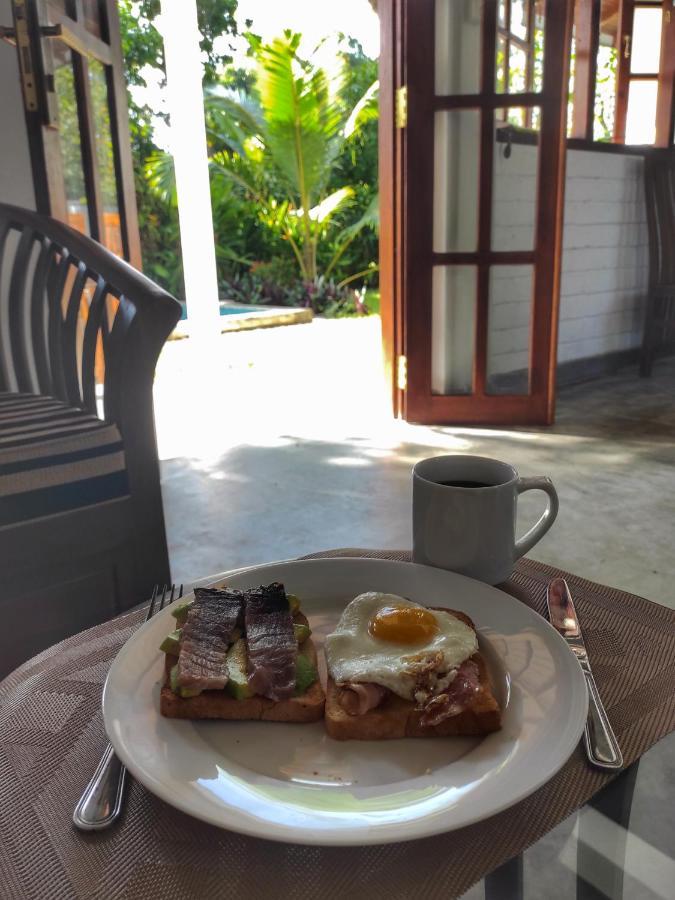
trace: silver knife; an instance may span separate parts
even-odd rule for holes
[[[589,695],[589,710],[584,732],[584,743],[589,760],[593,765],[606,770],[617,770],[623,768],[623,757],[599,695],[591,669],[586,648],[568,585],[564,579],[558,578],[550,582],[547,592],[548,611],[551,623],[562,636],[577,659],[585,676]]]

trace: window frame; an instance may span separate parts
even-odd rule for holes
[[[667,148],[673,146],[673,128],[675,121],[675,11],[670,0],[620,0],[615,44],[618,54],[615,95],[616,101],[614,128],[611,145],[633,148]],[[570,138],[576,142],[584,141],[592,149],[606,144],[593,138],[593,131],[597,73],[597,61],[601,22],[601,0],[576,0],[575,20],[576,63],[573,96],[573,118]],[[662,16],[661,43],[657,73],[631,73],[631,60],[635,10],[641,8],[660,8]],[[625,144],[626,127],[630,86],[635,81],[657,82],[657,90],[655,139],[653,144]]]
[[[535,45],[534,35],[535,27],[535,12],[536,0],[523,0],[527,13],[527,37],[523,39],[513,33],[511,29],[512,11],[513,0],[503,0],[504,4],[505,18],[504,25],[499,24],[499,16],[497,23],[497,43],[504,42],[504,88],[503,93],[507,96],[510,92],[510,68],[511,46],[514,45],[524,52],[526,58],[525,81],[525,93],[534,92],[534,79],[535,69],[534,65]],[[523,128],[532,129],[532,108],[528,107],[525,112],[525,122]],[[504,122],[508,110],[504,109]]]

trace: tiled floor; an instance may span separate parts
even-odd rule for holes
[[[675,531],[675,360],[658,362],[653,379],[641,380],[633,370],[560,392],[556,425],[550,428],[483,429],[411,426],[391,419],[387,410],[379,353],[379,320],[364,320],[317,321],[311,324],[224,336],[207,352],[194,350],[189,341],[171,342],[160,360],[156,389],[156,409],[168,535],[174,578],[187,581],[225,568],[294,556],[324,548],[341,546],[410,547],[410,469],[417,459],[444,452],[477,453],[508,460],[526,475],[549,474],[562,500],[557,523],[531,556],[674,607],[673,550]],[[532,493],[523,497],[519,517],[521,531],[534,520],[543,501]]]

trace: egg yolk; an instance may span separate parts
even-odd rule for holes
[[[379,610],[370,620],[368,629],[370,634],[377,639],[406,645],[419,644],[432,638],[439,630],[436,618],[429,610],[418,607],[406,607],[386,606]]]

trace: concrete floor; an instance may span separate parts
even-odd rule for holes
[[[485,429],[412,426],[390,419],[379,359],[379,319],[363,320],[316,321],[311,324],[222,336],[208,352],[190,346],[190,341],[170,342],[159,361],[155,397],[163,489],[173,577],[186,582],[226,568],[290,557],[337,546],[404,548],[410,546],[411,468],[417,459],[444,452],[476,453],[508,460],[524,475],[550,474],[561,496],[558,522],[530,556],[674,607],[673,572],[675,525],[675,359],[658,362],[653,379],[640,381],[634,369],[560,392],[556,425],[550,428]],[[531,493],[522,498],[518,517],[521,533],[537,516],[544,500]]]

